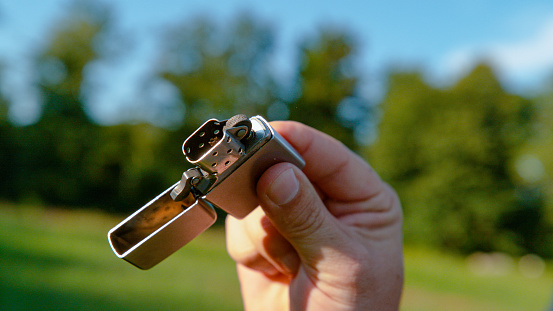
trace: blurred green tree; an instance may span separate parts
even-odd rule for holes
[[[89,116],[86,109],[89,89],[87,84],[91,67],[97,62],[111,57],[110,33],[114,31],[112,17],[108,6],[89,1],[75,1],[65,16],[54,29],[51,38],[36,58],[37,85],[42,97],[42,113],[37,123],[22,129],[24,139],[20,158],[24,160],[23,171],[19,174],[20,188],[25,191],[21,196],[34,196],[49,203],[80,207],[92,206],[119,212],[134,210],[178,179],[181,173],[175,173],[175,178],[167,180],[163,165],[158,165],[156,157],[163,154],[163,148],[158,144],[166,138],[165,130],[147,124],[121,125],[106,127],[99,126]]]
[[[0,79],[0,163],[2,163],[0,170],[0,178],[3,182],[0,188],[0,197],[14,199],[17,192],[14,182],[16,177],[16,170],[14,165],[16,162],[16,156],[17,150],[15,142],[15,130],[13,126],[9,121],[8,115],[9,107],[9,102],[2,91],[2,82]],[[2,77],[3,67],[0,62],[0,77]]]
[[[50,203],[77,205],[88,205],[100,198],[90,193],[86,161],[98,147],[100,127],[92,122],[86,112],[83,88],[87,66],[102,57],[102,52],[99,48],[103,33],[107,31],[110,20],[109,11],[103,6],[87,1],[79,1],[72,4],[67,14],[54,28],[51,36],[34,60],[37,76],[35,80],[42,97],[42,110],[40,118],[35,124],[21,129],[21,149],[18,156],[23,164],[19,176],[19,188],[24,191],[23,196],[36,196]]]
[[[529,141],[529,151],[538,157],[539,162],[532,162],[535,164],[528,167],[529,172],[527,172],[526,181],[531,182],[538,183],[544,186],[550,212],[549,216],[553,223],[553,157],[551,156],[553,153],[553,79],[552,77],[549,89],[541,96],[537,99],[538,105],[538,120],[536,125],[538,134],[533,140]]]
[[[269,57],[273,47],[274,35],[269,27],[260,23],[248,15],[239,15],[235,20],[225,25],[216,23],[206,17],[200,17],[169,30],[163,42],[159,76],[173,84],[178,90],[185,109],[185,117],[183,131],[187,135],[208,119],[214,117],[225,119],[237,113],[242,113],[247,115],[264,114],[267,105],[274,101],[275,84],[269,66]]]
[[[289,119],[298,121],[316,128],[336,138],[352,149],[357,149],[354,133],[354,128],[357,123],[367,118],[366,102],[359,94],[360,73],[355,69],[357,44],[350,34],[330,29],[323,29],[313,37],[308,39],[301,45],[299,58],[300,62],[297,74],[297,89],[298,95],[289,102]],[[354,116],[340,116],[339,109],[341,105],[353,105],[354,110],[362,113]],[[354,120],[353,124],[346,122],[347,119]]]
[[[123,124],[106,127],[102,127],[98,135],[99,144],[83,162],[83,170],[86,174],[87,180],[87,195],[92,196],[94,205],[113,212],[129,212],[134,211],[177,181],[182,173],[180,169],[175,169],[175,163],[164,163],[162,159],[168,148],[164,143],[167,138],[167,130],[145,123],[131,125]]]
[[[514,168],[520,184],[522,184],[526,200],[505,219],[505,226],[515,227],[524,233],[523,241],[531,249],[536,249],[536,253],[543,253],[553,258],[553,250],[550,246],[553,242],[553,160],[551,156],[553,152],[553,83],[550,83],[550,87],[536,97],[536,120],[534,124],[534,135],[528,140],[520,152],[514,164]],[[545,208],[536,209],[536,202],[541,203]]]
[[[512,172],[513,161],[526,140],[530,137],[533,118],[533,107],[530,101],[504,91],[490,67],[485,65],[480,65],[450,88],[443,90],[433,88],[426,84],[419,73],[395,73],[390,76],[389,89],[382,106],[383,113],[377,142],[370,148],[369,155],[371,162],[387,181],[398,190],[404,206],[405,216],[405,236],[407,241],[423,242],[462,252],[501,250],[513,253],[529,250],[524,242],[524,233],[513,225],[507,225],[506,218],[528,198]],[[541,204],[537,201],[532,203],[539,209]]]

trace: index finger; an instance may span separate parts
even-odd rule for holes
[[[381,192],[384,184],[374,170],[361,158],[340,142],[330,136],[301,123],[290,121],[271,122],[271,126],[282,136],[299,152],[306,162],[303,172],[316,187],[324,193],[326,197],[338,201],[360,201],[369,199]]]

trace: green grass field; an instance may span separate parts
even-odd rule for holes
[[[142,271],[119,259],[111,252],[106,237],[107,231],[122,219],[91,211],[68,211],[0,205],[0,310],[242,310],[242,305],[234,265],[226,253],[222,228],[210,229],[191,243],[151,270]],[[406,284],[401,310],[544,310],[548,305],[553,293],[553,274],[550,270],[538,278],[525,278],[514,266],[500,275],[477,276],[470,272],[463,258],[426,250],[408,248],[405,252],[406,274]]]

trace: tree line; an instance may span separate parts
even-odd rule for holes
[[[388,76],[387,91],[381,102],[372,104],[361,93],[366,74],[357,69],[359,45],[352,33],[326,27],[304,39],[297,47],[297,62],[294,77],[284,84],[274,72],[273,52],[276,35],[271,27],[250,15],[242,14],[227,23],[217,23],[204,16],[167,27],[160,38],[158,62],[152,64],[151,75],[134,99],[132,119],[117,125],[105,126],[90,117],[90,98],[95,90],[90,85],[90,65],[111,57],[108,47],[113,43],[113,17],[107,8],[80,4],[73,7],[52,29],[50,38],[33,57],[35,87],[41,95],[41,115],[35,123],[24,126],[12,124],[7,116],[12,102],[0,92],[0,160],[2,164],[0,198],[7,201],[84,208],[98,208],[113,212],[127,213],[133,211],[180,178],[181,173],[188,168],[180,148],[184,139],[208,118],[224,119],[239,113],[300,121],[332,135],[365,158],[400,193],[405,215],[405,239],[407,243],[422,243],[464,253],[476,251],[504,251],[514,254],[531,252],[551,257],[553,190],[551,179],[553,171],[553,91],[544,90],[543,94],[530,98],[512,94],[504,89],[490,66],[483,63],[449,87],[436,87],[425,81],[423,71],[391,71]],[[368,146],[358,137],[368,128],[375,128],[377,140]],[[164,100],[155,100],[155,85],[165,85]],[[172,120],[167,126],[158,126],[165,120]]]

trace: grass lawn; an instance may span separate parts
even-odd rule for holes
[[[108,230],[123,219],[85,211],[63,211],[20,208],[0,208],[0,310],[214,310],[242,310],[242,305],[234,265],[225,250],[223,230],[219,229],[209,230],[184,248],[150,270],[142,271],[115,256],[110,249],[107,239]]]
[[[123,218],[88,211],[69,211],[0,205],[0,310],[237,310],[242,309],[238,283],[233,263],[225,252],[223,228],[211,229],[201,235],[191,243],[149,271],[142,271],[119,259],[112,253],[106,238],[107,231]],[[470,272],[463,258],[426,250],[407,248],[405,252],[406,284],[401,310],[544,310],[553,296],[553,274],[550,270],[538,278],[526,278],[516,269],[516,265],[498,275],[476,275]]]
[[[513,259],[506,265],[502,263],[503,268],[487,274],[477,273],[470,269],[465,258],[445,254],[433,251],[406,248],[405,253],[405,287],[402,304],[402,310],[409,311],[422,310],[426,311],[443,310],[455,311],[468,310],[480,310],[493,311],[505,310],[512,311],[535,310],[539,311],[547,309],[553,297],[553,273],[547,269],[544,274],[539,277],[525,277],[518,269],[517,260]]]

